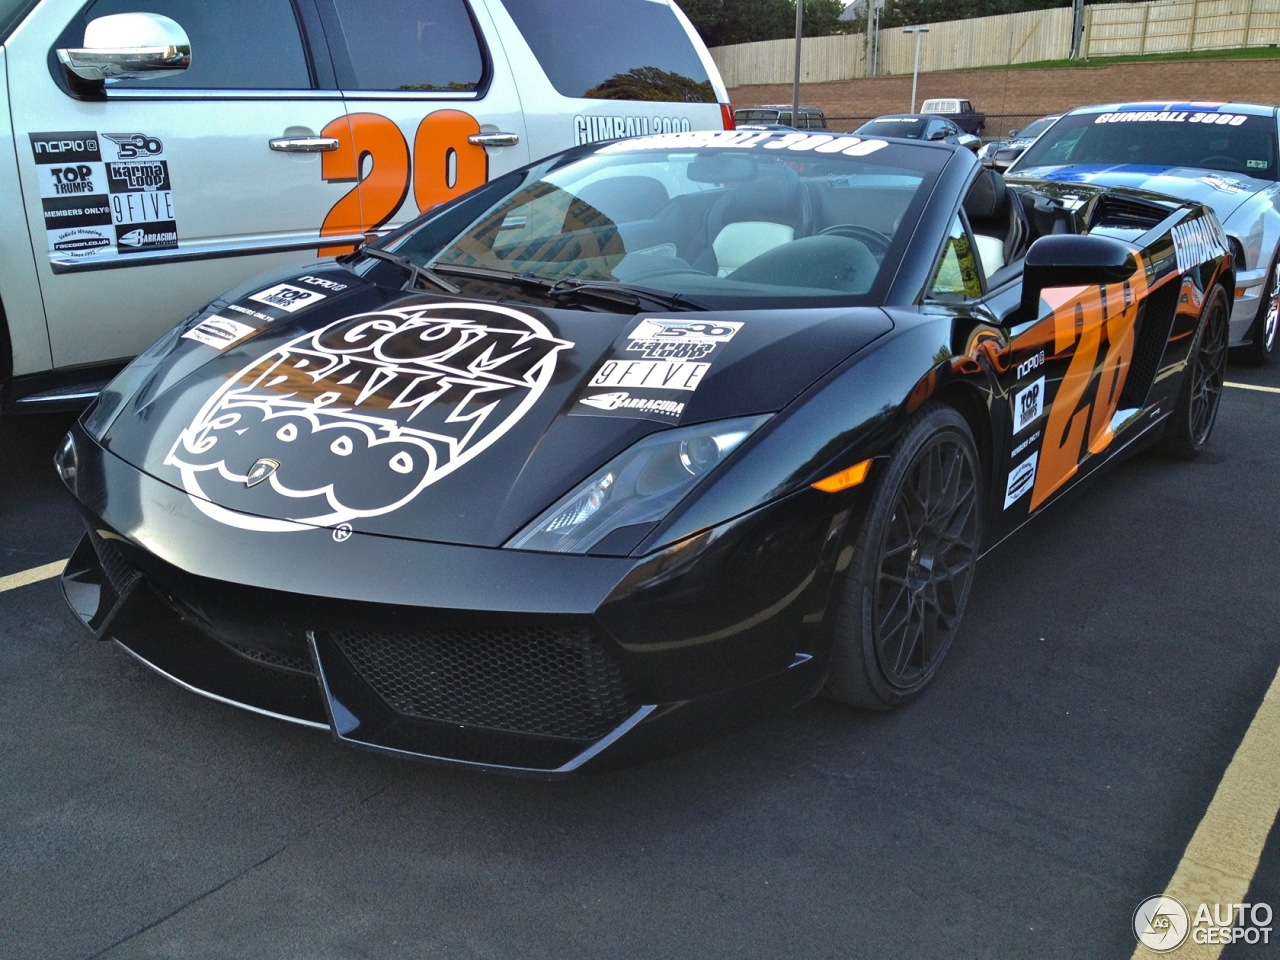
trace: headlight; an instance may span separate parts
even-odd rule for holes
[[[646,532],[769,417],[764,415],[674,429],[648,436],[618,456],[551,507],[505,544],[514,549],[586,554],[612,534],[629,527],[640,527],[639,535],[618,542],[618,549],[600,552],[625,554]]]

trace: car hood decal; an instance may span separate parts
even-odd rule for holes
[[[116,420],[104,441],[112,453],[187,493],[193,504],[211,521],[276,535],[314,527],[476,545],[498,545],[600,465],[649,433],[672,426],[781,409],[830,368],[893,327],[879,309],[628,315],[453,300],[365,285],[224,341],[184,336],[157,369],[151,386]]]

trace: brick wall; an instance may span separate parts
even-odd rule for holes
[[[920,74],[917,87],[917,104],[930,97],[967,97],[990,118],[983,135],[994,138],[1043,114],[1060,112],[1078,105],[1136,100],[1229,100],[1280,104],[1280,58],[1252,60],[1129,63],[1059,69],[1042,69],[950,71]],[[801,85],[801,103],[822,107],[833,130],[850,130],[872,116],[909,110],[912,80],[908,75]],[[730,90],[731,102],[736,107],[760,103],[791,103],[791,85],[743,85]]]

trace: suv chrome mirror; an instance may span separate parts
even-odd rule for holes
[[[143,79],[187,69],[191,63],[190,41],[184,29],[175,21],[162,15],[147,13],[121,13],[91,20],[85,28],[84,47],[57,49],[58,59],[70,73],[86,81],[102,81],[108,79]]]

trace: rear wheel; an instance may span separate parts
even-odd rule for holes
[[[956,410],[937,403],[924,407],[909,424],[873,494],[866,521],[856,537],[853,555],[838,606],[832,664],[826,692],[833,698],[858,707],[883,710],[902,704],[922,691],[932,679],[954,640],[967,600],[978,554],[981,534],[981,469],[971,430]]]
[[[1257,315],[1250,331],[1251,342],[1243,347],[1238,348],[1238,359],[1246,363],[1257,366],[1265,364],[1274,351],[1277,339],[1277,328],[1280,323],[1280,253],[1277,253],[1276,259],[1272,262],[1269,274],[1264,283],[1262,296]]]
[[[1191,347],[1174,411],[1167,422],[1161,444],[1163,450],[1173,456],[1186,459],[1196,456],[1207,442],[1215,422],[1223,389],[1228,351],[1230,304],[1227,294],[1221,286],[1215,286],[1206,303]]]

